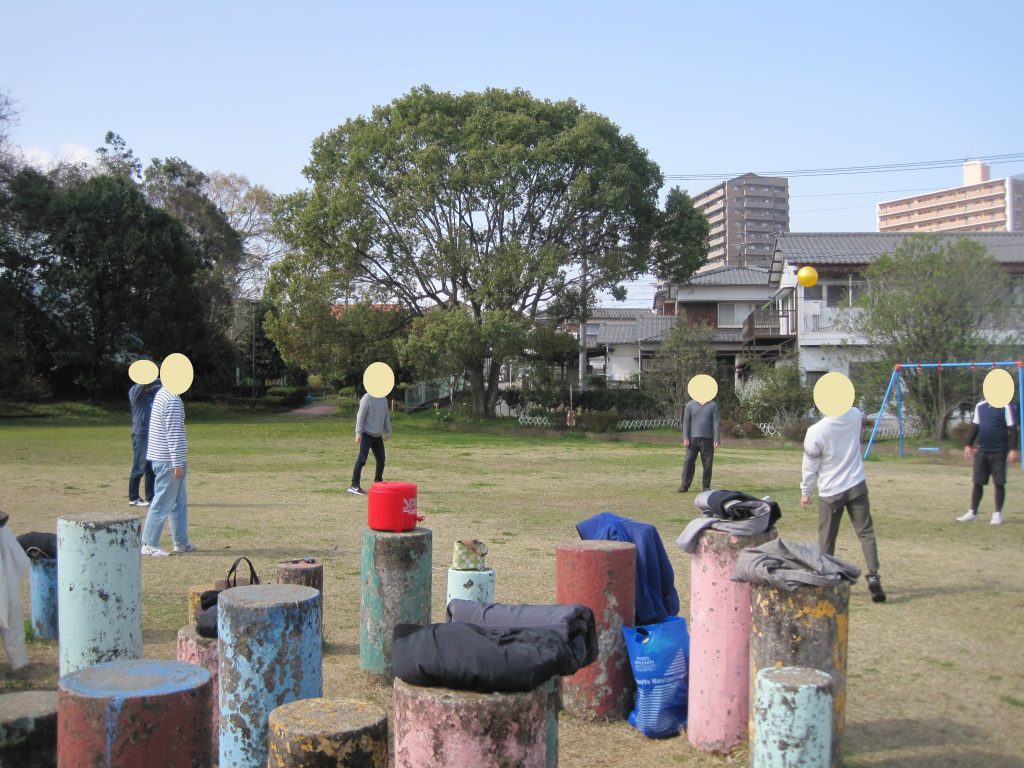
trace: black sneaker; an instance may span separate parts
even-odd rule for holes
[[[681,493],[685,493],[689,491],[688,487],[682,485],[681,484],[677,490],[677,492]]]
[[[880,577],[876,574],[871,574],[866,577],[867,585],[873,602],[877,603],[886,602],[886,595],[881,584]]]
[[[360,487],[361,486],[355,485],[348,488],[347,491],[351,494],[359,496],[367,496],[367,492]]]

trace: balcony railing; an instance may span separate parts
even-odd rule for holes
[[[802,331],[808,333],[848,333],[854,331],[859,321],[862,310],[858,308],[840,307],[822,307],[816,312],[811,311],[805,306],[803,316]]]
[[[772,307],[757,309],[748,316],[743,324],[741,335],[743,344],[754,342],[757,338],[783,338],[796,336],[796,319],[794,310],[782,310]]]

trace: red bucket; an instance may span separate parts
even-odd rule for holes
[[[398,532],[412,530],[423,517],[417,514],[417,486],[411,483],[399,482],[375,482],[370,488],[368,494],[368,527],[374,530]]]

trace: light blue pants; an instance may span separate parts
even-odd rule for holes
[[[183,467],[182,479],[174,479],[172,463],[155,461],[151,463],[155,474],[154,495],[150,504],[142,534],[142,543],[147,546],[158,547],[165,519],[169,520],[169,526],[174,546],[186,546],[189,542],[187,528],[187,498],[186,489],[187,467]]]

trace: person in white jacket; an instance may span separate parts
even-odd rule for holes
[[[853,386],[844,375],[831,373],[821,379],[815,389],[815,403],[826,415],[808,429],[804,441],[801,490],[801,505],[805,508],[810,506],[812,489],[817,485],[819,517],[818,540],[820,551],[833,556],[840,523],[846,511],[860,541],[868,572],[866,580],[873,602],[884,602],[886,598],[879,576],[879,560],[867,485],[860,448],[863,413],[853,406]],[[842,385],[843,394],[839,404],[819,402],[819,386],[824,391],[838,383]],[[844,384],[836,379],[825,379],[834,376],[842,377]]]
[[[28,664],[25,636],[21,589],[21,583],[29,573],[30,561],[14,534],[6,525],[8,517],[7,513],[0,511],[0,637],[12,671],[17,671]]]

